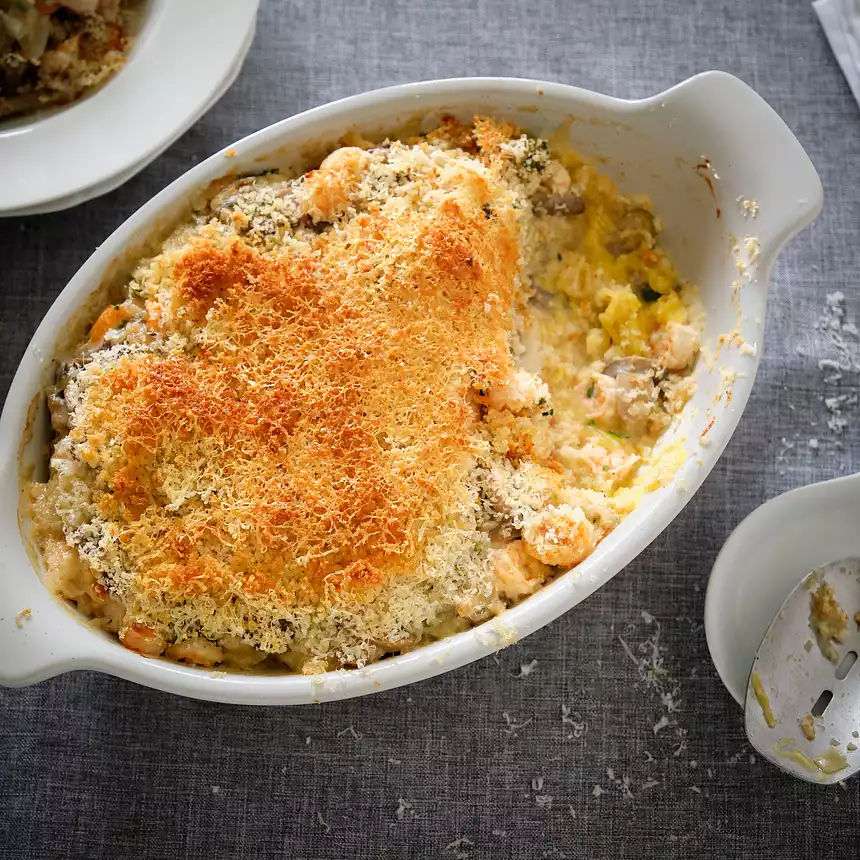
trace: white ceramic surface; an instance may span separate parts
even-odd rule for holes
[[[237,75],[253,39],[258,0],[148,0],[143,23],[125,67],[101,89],[71,105],[39,115],[0,123],[0,217],[14,217],[60,211],[113,190],[145,167],[201,117],[221,97]]]
[[[628,192],[649,193],[665,225],[663,238],[685,276],[699,283],[709,316],[704,341],[714,347],[718,336],[737,327],[750,347],[761,342],[768,276],[780,246],[816,216],[822,204],[822,187],[811,163],[784,123],[753,90],[729,75],[712,71],[691,79],[658,96],[640,101],[623,101],[563,85],[516,79],[462,79],[411,84],[359,95],[306,112],[258,132],[195,167],[146,204],[102,244],[61,293],[37,331],[13,381],[0,422],[0,683],[21,686],[71,669],[96,669],[174,693],[226,702],[292,704],[342,699],[424,679],[487,655],[555,619],[614,576],[671,522],[707,475],[730,438],[748,398],[758,360],[752,348],[724,347],[715,363],[699,362],[696,371],[699,386],[673,437],[685,443],[691,455],[670,486],[652,494],[583,563],[502,616],[459,635],[360,670],[335,672],[312,677],[220,675],[158,659],[147,659],[123,648],[116,639],[93,631],[47,593],[29,561],[17,524],[20,443],[30,402],[50,379],[55,341],[120,252],[163,227],[196,190],[228,172],[257,172],[270,167],[308,169],[299,154],[310,143],[332,144],[349,128],[372,136],[421,116],[428,125],[443,112],[469,118],[476,113],[508,117],[537,135],[565,127],[572,145],[603,160],[602,166]],[[731,285],[737,276],[730,235],[757,235],[762,248],[734,307]],[[761,207],[756,220],[745,220],[737,197],[756,199]],[[731,400],[717,399],[726,385],[724,370],[736,373]],[[711,159],[713,193],[703,177],[702,156]],[[33,616],[17,627],[14,615],[29,606]]]
[[[705,608],[705,629],[709,648],[720,677],[736,701],[743,703],[749,676],[760,642],[781,605],[803,577],[817,567],[836,560],[860,556],[860,475],[853,475],[793,490],[768,501],[743,520],[729,537],[715,562],[709,582]]]

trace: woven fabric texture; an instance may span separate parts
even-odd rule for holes
[[[729,532],[749,511],[781,491],[860,468],[858,374],[847,370],[838,381],[818,361],[838,357],[828,333],[817,327],[829,293],[843,291],[849,320],[860,320],[860,114],[807,0],[667,0],[663,3],[490,0],[415,2],[263,0],[254,45],[239,79],[217,106],[154,163],[120,189],[68,213],[0,222],[0,397],[4,395],[25,346],[50,303],[99,242],[152,195],[196,162],[239,137],[301,110],[366,89],[415,80],[462,75],[511,75],[557,80],[623,97],[649,96],[702,69],[723,68],[751,84],[783,116],[812,157],[823,180],[827,205],[815,225],[785,249],[774,271],[761,371],[740,427],[715,470],[670,529],[610,584],[549,627],[496,656],[414,687],[322,707],[271,709],[221,706],[172,697],[89,672],[66,675],[24,690],[0,690],[0,858],[305,858],[705,858],[754,856],[762,860],[857,856],[860,840],[859,783],[825,789],[794,781],[755,757],[746,742],[739,709],[724,690],[710,661],[703,631],[703,599],[710,566]],[[843,396],[844,430],[836,433],[825,399]],[[668,674],[648,675],[656,660]]]

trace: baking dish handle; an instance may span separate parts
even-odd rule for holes
[[[689,147],[695,145],[703,156],[714,154],[714,170],[730,169],[736,186],[744,190],[744,196],[768,200],[767,208],[757,215],[755,229],[761,244],[762,263],[769,266],[783,245],[815,219],[821,210],[823,202],[823,188],[813,163],[789,127],[761,96],[735,76],[719,71],[709,71],[695,76],[649,101],[653,108],[664,109],[679,118],[675,132],[690,138]]]

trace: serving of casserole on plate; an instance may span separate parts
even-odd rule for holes
[[[104,83],[124,66],[140,3],[126,0],[68,0],[52,3],[35,0],[1,0],[0,5],[0,118],[28,113],[47,107],[70,103]]]
[[[0,0],[0,217],[32,215],[63,210],[112,191],[138,173],[220,99],[238,75],[254,34],[258,0],[64,0]]]
[[[669,523],[713,465],[737,422],[754,375],[767,277],[779,246],[814,215],[821,199],[816,176],[792,135],[759,98],[731,77],[712,73],[642,103],[623,102],[558,85],[502,80],[432,82],[359,96],[285,121],[213,156],[150,202],[100,248],[58,299],[22,361],[0,421],[5,487],[21,481],[19,494],[0,493],[0,539],[12,574],[0,578],[3,604],[33,610],[14,632],[0,630],[19,657],[0,663],[4,683],[24,683],[70,668],[97,668],[175,692],[227,701],[293,703],[340,698],[424,678],[484,655],[547,623],[613,576]],[[746,226],[740,191],[759,201],[757,256],[738,279],[737,236]],[[27,541],[45,585],[77,606],[65,614],[26,564]],[[714,132],[730,109],[747,123],[723,141]],[[775,156],[791,167],[792,187],[765,169]],[[52,430],[43,434],[32,407],[48,401]],[[767,159],[743,142],[747,133],[770,144]],[[33,479],[50,450],[48,482]],[[787,217],[787,194],[804,200]]]

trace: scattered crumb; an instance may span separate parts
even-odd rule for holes
[[[235,158],[237,155],[236,149],[231,147],[227,150],[224,152],[225,157],[231,158]]]
[[[397,804],[396,815],[398,821],[402,821],[416,818],[416,815],[413,803],[403,798],[398,798]]]
[[[325,820],[321,812],[317,810],[316,816],[319,823],[325,830],[326,835],[330,833],[332,828]]]
[[[658,721],[652,728],[654,735],[656,735],[663,729],[669,726],[670,722],[667,716],[663,715]]]
[[[28,606],[16,614],[15,618],[16,626],[21,629],[24,625],[24,621],[28,621],[32,619],[32,611]]]
[[[221,790],[220,786],[216,785],[212,785],[211,788],[211,792],[214,796],[215,795],[219,794]]]
[[[388,758],[388,764],[393,765],[399,765],[402,763],[400,759],[390,758]]]
[[[309,736],[308,735],[305,739],[305,744],[306,746],[310,746],[312,742],[312,738]]]
[[[816,732],[814,724],[814,720],[811,714],[809,714],[800,721],[800,726],[803,733],[809,741],[813,741],[816,736]]]
[[[689,790],[695,793],[700,794],[702,793],[700,787],[699,787],[695,785],[691,785],[693,786],[689,786]]]
[[[577,819],[577,815],[576,811],[572,805],[568,805],[568,809],[569,813],[573,819]]]
[[[660,785],[659,781],[654,779],[650,779],[641,784],[641,788],[644,790],[650,789],[656,787]]]
[[[759,205],[757,200],[753,199],[745,199],[742,194],[735,200],[740,206],[744,218],[750,217],[754,219],[757,215],[759,210]]]
[[[533,672],[538,665],[538,660],[534,659],[526,663],[522,663],[520,667],[520,671],[517,677],[522,678],[526,677]]]
[[[337,735],[338,737],[342,737],[348,734],[351,735],[354,740],[359,741],[362,739],[363,735],[355,730],[353,726],[349,725],[344,729],[338,732]]]
[[[578,712],[572,712],[568,705],[562,703],[561,708],[561,724],[570,726],[571,730],[568,734],[568,738],[579,739],[587,732],[588,728],[587,724]]]
[[[745,750],[742,750],[733,755],[725,761],[725,765],[735,765],[738,763],[745,753]]]
[[[679,726],[675,715],[682,709],[681,690],[680,685],[670,674],[665,665],[665,649],[661,642],[661,626],[659,621],[648,612],[641,611],[640,616],[648,627],[650,635],[636,646],[636,652],[622,636],[618,637],[624,651],[637,668],[639,683],[646,689],[657,695],[662,711],[656,723],[651,725],[654,736],[666,729],[671,729],[676,739],[673,756],[677,758],[688,748],[687,730]]]
[[[843,409],[857,404],[858,400],[857,395],[845,394],[824,398],[824,403],[825,407],[830,414],[826,422],[829,429],[836,435],[841,435],[845,429],[849,424],[849,419],[844,413]]]
[[[541,794],[535,796],[535,802],[539,808],[551,808],[554,798],[551,794]]]
[[[832,586],[822,581],[811,595],[811,601],[809,622],[812,630],[815,634],[819,648],[824,656],[833,663],[837,662],[839,654],[832,642],[842,642],[845,634],[848,622],[848,617],[835,598]]]
[[[503,837],[507,837],[507,831],[500,829],[492,829],[492,836]]]
[[[602,787],[597,783],[592,790],[592,797],[598,798],[605,793]]]
[[[748,257],[748,261],[751,265],[759,257],[761,248],[759,239],[756,237],[746,237],[744,240],[744,246]]]
[[[506,724],[505,733],[511,735],[516,735],[517,732],[531,723],[533,718],[529,718],[521,723],[517,723],[515,719],[507,711],[502,714]]]
[[[808,444],[809,448],[815,450],[819,449],[820,445],[819,440],[813,437],[808,440]]]
[[[458,837],[446,845],[446,850],[453,853],[455,860],[468,860],[469,855],[468,850],[474,846],[474,842],[466,837]]]

